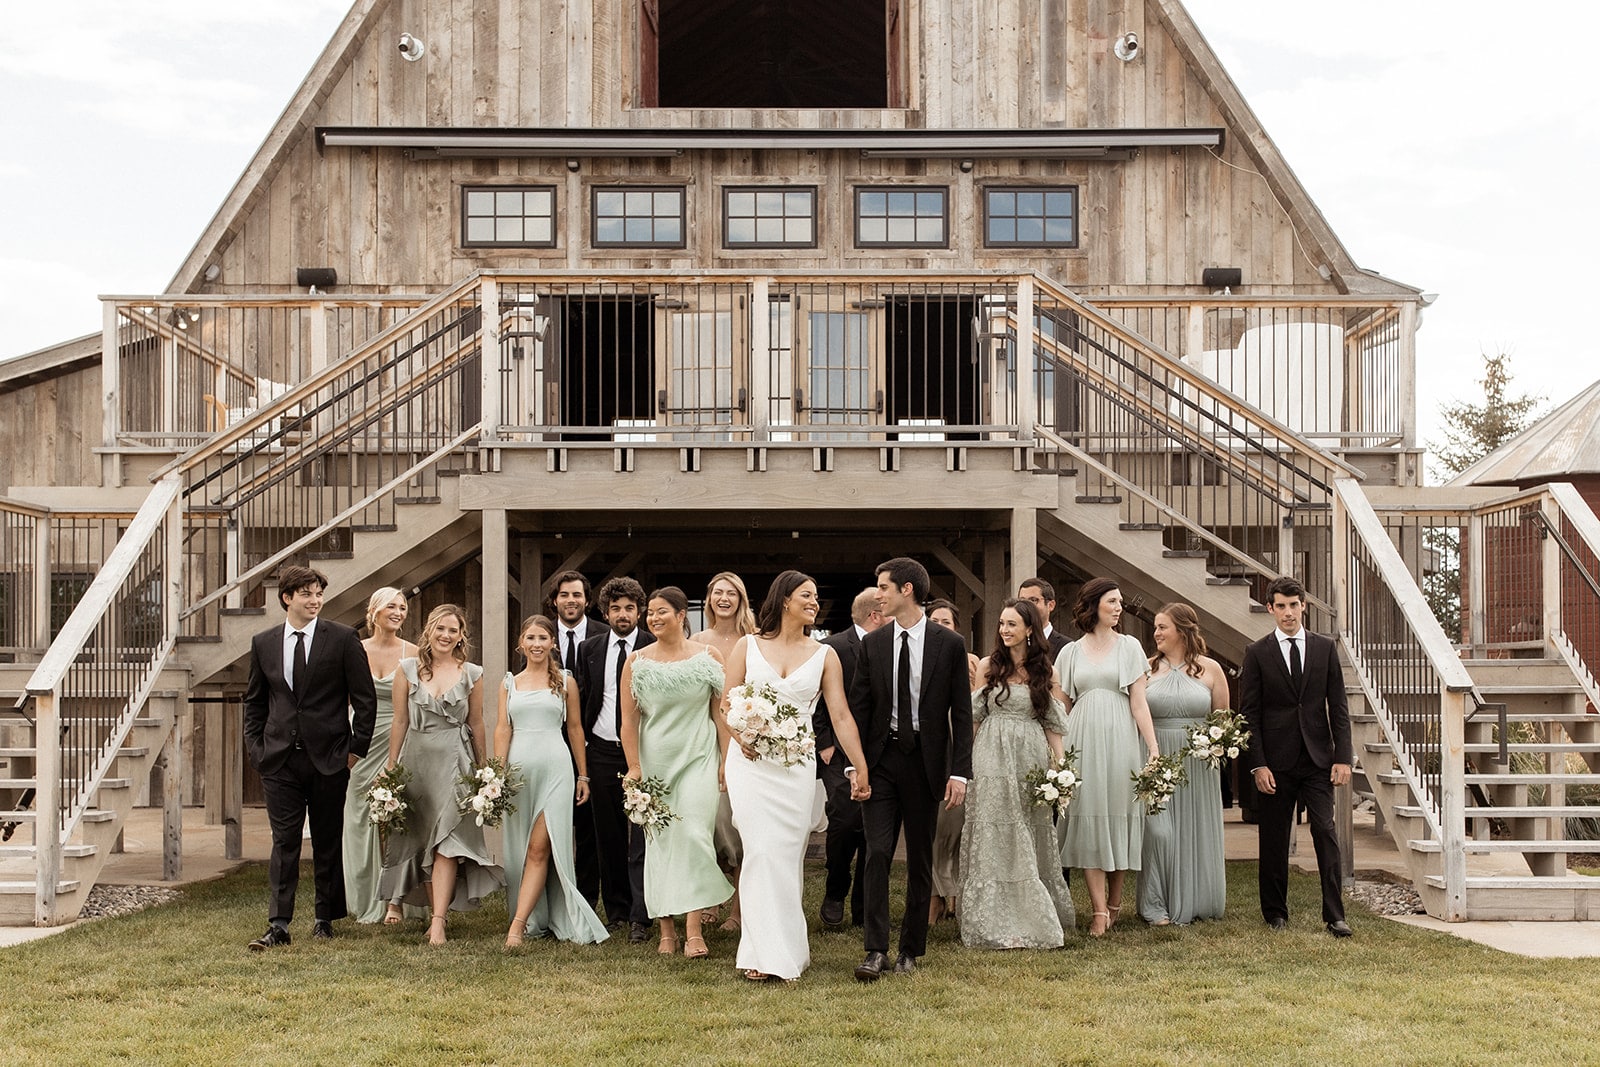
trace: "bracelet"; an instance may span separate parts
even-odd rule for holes
[[[586,775],[579,775],[576,777],[576,781],[579,782],[587,783],[591,781],[590,777]]]

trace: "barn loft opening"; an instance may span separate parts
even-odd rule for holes
[[[899,106],[899,0],[675,0],[646,0],[641,62],[643,106],[714,108],[878,108]]]

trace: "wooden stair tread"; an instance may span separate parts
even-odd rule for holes
[[[0,758],[26,758],[36,756],[37,750],[32,746],[10,746],[0,748]],[[150,749],[145,746],[124,746],[116,750],[116,755],[133,758],[145,756],[149,754]],[[73,748],[62,751],[77,754],[84,754],[97,753],[99,750]]]
[[[1574,785],[1591,785],[1600,784],[1600,775],[1593,774],[1541,773],[1524,774],[1504,773],[1474,773],[1468,772],[1464,777],[1467,784],[1494,785],[1540,785],[1551,784]]]
[[[1511,852],[1560,853],[1600,853],[1600,840],[1571,840],[1567,839],[1545,840],[1511,839],[1483,840],[1467,839],[1464,843],[1464,851],[1471,853]],[[1441,842],[1430,839],[1412,839],[1407,842],[1408,846],[1418,852],[1442,852]]]
[[[6,843],[0,845],[0,859],[11,857],[33,857],[36,853],[36,847],[32,844],[24,844]],[[66,844],[61,847],[62,858],[85,858],[94,856],[98,851],[95,845],[79,844]]]
[[[1506,745],[1507,752],[1540,753],[1565,753],[1600,752],[1600,743],[1590,742],[1531,742],[1511,742]],[[1497,753],[1500,748],[1499,744],[1494,742],[1483,743],[1471,742],[1463,744],[1464,751],[1470,753]]]
[[[1073,498],[1076,504],[1120,504],[1123,499],[1121,496],[1110,496],[1080,495]]]
[[[37,890],[37,883],[33,881],[0,881],[0,895],[22,895],[33,896]],[[74,892],[80,887],[81,883],[76,879],[65,879],[57,882],[56,891],[58,895],[62,895]]]
[[[1466,889],[1553,890],[1568,892],[1575,890],[1600,890],[1600,878],[1580,875],[1567,874],[1546,876],[1524,875],[1470,876],[1466,878]],[[1445,884],[1444,876],[1430,873],[1423,878],[1424,883],[1433,888],[1444,889]]]

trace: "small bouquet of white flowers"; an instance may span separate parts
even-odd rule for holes
[[[1076,773],[1078,749],[1068,749],[1062,757],[1049,763],[1046,767],[1030,770],[1025,777],[1025,783],[1029,788],[1031,800],[1034,806],[1050,806],[1057,818],[1064,816],[1076,792],[1081,780]]]
[[[815,740],[811,720],[793,704],[783,701],[771,684],[745,683],[729,692],[726,721],[736,740],[757,752],[761,759],[789,766],[803,762],[815,754]]]
[[[654,839],[668,824],[680,817],[665,803],[664,796],[671,791],[660,777],[636,778],[618,776],[622,778],[625,814],[630,821],[640,826],[648,839]]]
[[[365,796],[367,807],[368,821],[377,827],[381,844],[385,842],[389,833],[404,830],[410,808],[406,796],[406,786],[410,778],[409,771],[402,765],[398,765],[375,776]]]
[[[491,757],[457,780],[465,791],[458,801],[460,814],[473,816],[478,826],[499,826],[506,815],[516,810],[512,800],[523,784],[521,778],[510,773],[504,761]]]
[[[1189,732],[1188,757],[1206,762],[1213,769],[1220,767],[1222,758],[1237,759],[1246,751],[1251,736],[1244,717],[1231,709],[1217,709],[1210,713],[1203,724]]]
[[[1187,782],[1187,773],[1184,766],[1185,754],[1157,756],[1148,762],[1142,771],[1132,772],[1135,799],[1144,803],[1148,814],[1155,815],[1163,811],[1177,789]]]

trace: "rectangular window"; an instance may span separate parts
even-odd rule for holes
[[[856,192],[856,243],[858,247],[948,247],[948,190],[943,187],[858,188]]]
[[[685,190],[681,187],[622,187],[608,186],[592,188],[592,242],[595,247],[656,247],[683,248],[686,243]]]
[[[465,247],[551,247],[555,246],[555,191],[553,187],[534,186],[496,187],[463,187],[462,242]]]
[[[984,191],[985,222],[984,242],[987,247],[1078,247],[1077,206],[1077,186],[1062,187],[989,188]]]
[[[726,188],[724,192],[724,241],[726,247],[816,247],[816,188]]]

